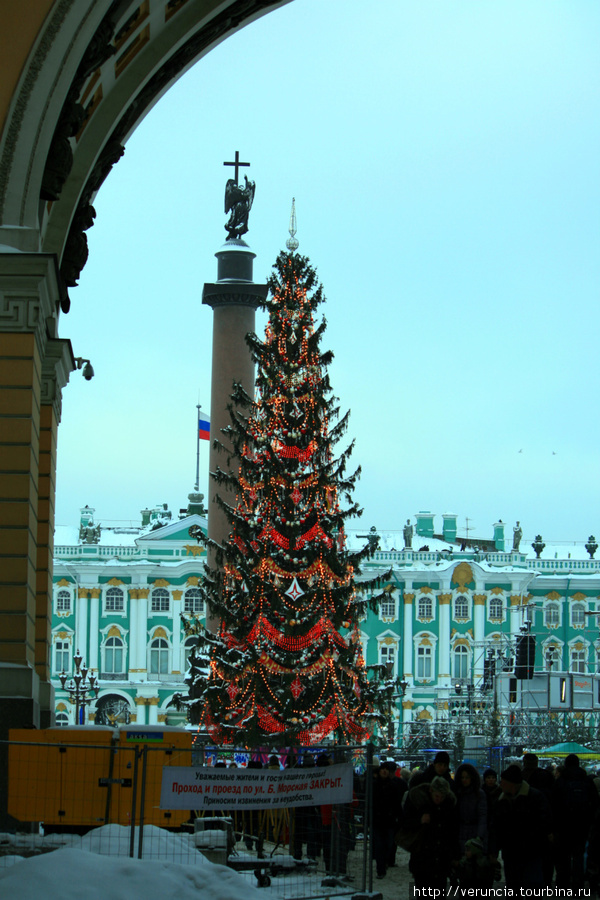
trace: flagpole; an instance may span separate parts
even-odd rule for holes
[[[199,480],[200,458],[200,435],[199,431],[200,413],[201,407],[198,403],[197,407],[196,426],[197,448],[196,475],[195,488],[196,493],[199,491]]]

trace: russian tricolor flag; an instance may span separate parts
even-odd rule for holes
[[[205,414],[201,413],[199,416],[199,439],[210,440],[210,420]]]

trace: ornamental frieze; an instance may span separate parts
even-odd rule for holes
[[[473,571],[470,565],[463,561],[456,566],[452,575],[452,583],[456,584],[461,591],[463,591],[468,587],[466,586],[475,582]]]
[[[186,550],[186,555],[190,555],[194,557],[202,555],[204,551],[202,546],[196,545],[185,545],[184,549]]]

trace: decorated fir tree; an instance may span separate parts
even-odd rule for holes
[[[320,349],[326,321],[315,322],[315,312],[324,295],[308,259],[294,252],[282,252],[276,261],[266,304],[269,317],[264,340],[249,334],[248,341],[257,367],[256,398],[251,398],[237,385],[232,396],[231,421],[226,436],[234,455],[230,459],[236,472],[220,470],[212,475],[236,497],[231,506],[220,500],[230,522],[230,537],[224,545],[214,547],[216,566],[208,569],[203,589],[210,612],[220,620],[216,634],[204,630],[196,619],[184,619],[186,633],[199,635],[188,676],[190,720],[206,729],[216,742],[254,746],[278,740],[281,745],[318,743],[329,737],[346,742],[364,741],[389,711],[392,683],[381,679],[382,668],[368,674],[362,654],[358,624],[368,601],[374,607],[373,589],[357,591],[355,580],[361,560],[372,548],[354,554],[346,547],[345,526],[348,519],[361,514],[351,497],[359,472],[346,473],[352,445],[336,457],[334,447],[347,428],[348,414],[340,418],[327,373],[332,354]]]

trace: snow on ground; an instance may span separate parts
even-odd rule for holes
[[[53,900],[81,900],[82,895],[88,900],[166,900],[172,896],[180,900],[264,900],[264,895],[242,876],[226,866],[212,864],[194,848],[189,836],[170,833],[154,826],[145,826],[143,836],[143,859],[129,858],[130,829],[124,826],[109,825],[96,829],[85,836],[57,835],[44,839],[39,836],[0,835],[0,844],[8,844],[16,853],[0,857],[0,897],[13,897],[19,900],[38,900],[41,896]],[[15,854],[59,845],[58,849],[25,859]],[[135,853],[137,858],[138,832],[136,828]]]

